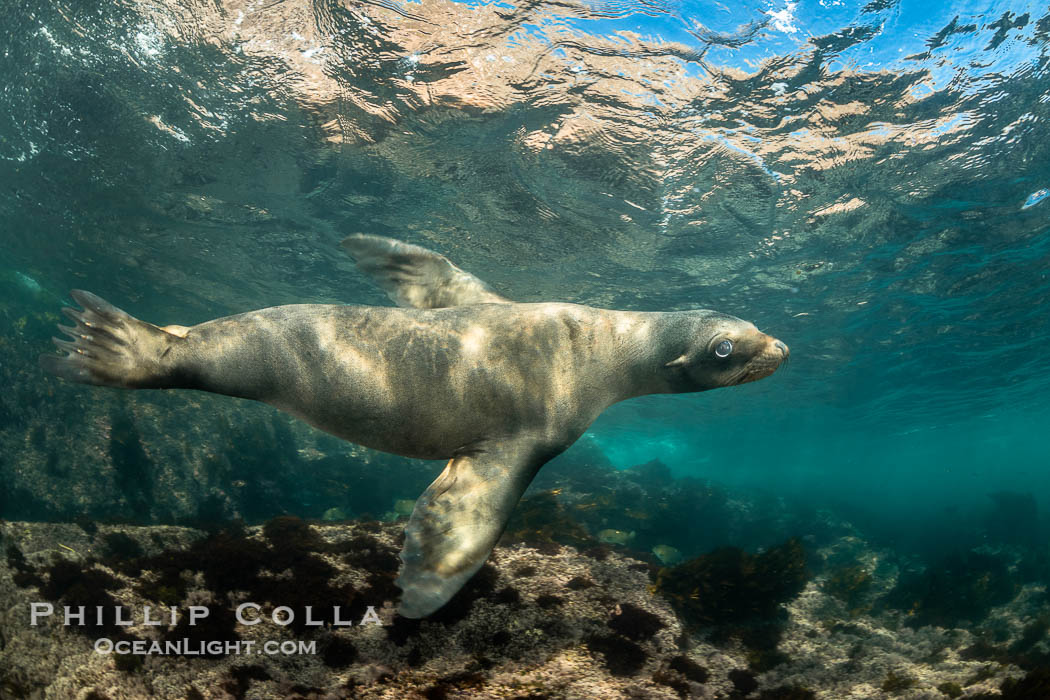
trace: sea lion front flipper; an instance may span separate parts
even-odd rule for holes
[[[359,269],[369,274],[394,302],[401,306],[426,309],[485,303],[512,303],[507,299],[497,294],[481,280],[457,267],[445,257],[427,249],[388,238],[373,235],[355,234],[344,239],[341,244],[354,259]]]
[[[405,531],[405,543],[401,553],[402,567],[396,583],[403,591],[399,613],[408,618],[426,617],[440,608],[481,568],[504,529],[514,507],[538,470],[552,455],[539,456],[535,449],[508,450],[509,445],[502,445],[495,451],[481,451],[452,458],[441,474],[418,499]]]

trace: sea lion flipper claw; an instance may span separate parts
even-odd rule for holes
[[[504,529],[513,509],[535,474],[547,458],[537,458],[535,450],[502,450],[495,452],[484,452],[452,458],[442,473],[418,499],[405,531],[405,543],[401,553],[402,567],[396,583],[403,591],[399,613],[408,618],[426,617],[444,605],[481,568]]]
[[[176,337],[151,324],[139,320],[90,292],[74,289],[70,296],[83,308],[63,307],[61,313],[74,322],[74,326],[58,325],[59,330],[72,340],[53,339],[54,344],[63,355],[45,354],[40,356],[40,365],[46,371],[68,380],[86,384],[128,388],[161,388],[165,386],[167,363],[161,361],[169,352]]]
[[[507,299],[497,294],[483,281],[457,267],[446,258],[425,248],[374,235],[356,234],[345,238],[341,244],[354,259],[359,269],[370,275],[398,306],[426,309],[485,303],[510,303]]]

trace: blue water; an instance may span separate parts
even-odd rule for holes
[[[578,5],[434,2],[181,4],[33,2],[7,17],[0,32],[0,318],[0,369],[11,385],[0,418],[9,456],[0,466],[7,489],[0,517],[34,519],[114,516],[129,502],[75,486],[108,475],[105,460],[69,447],[102,429],[95,412],[128,411],[149,455],[222,434],[268,436],[253,447],[222,446],[235,466],[185,476],[188,501],[214,496],[250,521],[286,511],[313,518],[342,503],[337,466],[308,494],[315,454],[289,449],[263,486],[237,467],[237,449],[264,454],[292,420],[186,393],[123,399],[44,379],[35,365],[70,288],[85,288],[151,322],[189,325],[236,312],[286,303],[389,303],[337,246],[351,232],[389,236],[435,249],[516,301],[556,300],[642,311],[712,308],[747,319],[791,346],[791,361],[767,380],[701,394],[643,397],[612,407],[561,460],[568,465],[597,451],[615,469],[660,459],[674,473],[843,513],[902,546],[943,525],[944,512],[981,515],[997,491],[1032,495],[1040,507],[1044,551],[1050,494],[1050,13],[1044,3],[893,0],[766,0],[762,2],[584,2]],[[145,522],[178,521],[190,506],[172,495],[163,510],[143,505]],[[333,455],[345,447],[318,437],[309,447]],[[373,488],[395,491],[399,477],[394,469]],[[246,499],[232,483],[246,480],[255,495]],[[151,499],[170,498],[158,484]]]
[[[590,432],[618,467],[658,457],[678,472],[767,487],[868,498],[874,487],[888,505],[912,498],[978,499],[999,488],[1030,490],[1046,504],[1048,454],[1040,426],[1046,426],[1050,228],[1047,224],[1047,16],[1039,3],[820,2],[790,3],[594,5],[569,13],[498,5],[377,5],[367,12],[320,5],[305,19],[288,2],[263,9],[182,10],[176,5],[44,6],[17,15],[3,34],[7,73],[0,124],[4,265],[28,295],[53,305],[71,286],[85,286],[146,316],[188,324],[239,310],[290,302],[384,302],[333,245],[347,232],[372,232],[427,244],[516,299],[569,301],[642,310],[712,307],[753,321],[792,346],[792,363],[768,381],[704,395],[644,398],[610,410]],[[436,18],[454,15],[487,27],[481,40],[463,28],[431,33]]]

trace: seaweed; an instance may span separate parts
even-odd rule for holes
[[[77,624],[69,626],[73,631],[90,636],[97,637],[99,632],[112,636],[124,638],[124,627],[116,625],[116,610],[118,603],[109,592],[120,588],[120,581],[109,574],[88,564],[82,565],[76,562],[56,557],[47,571],[47,582],[39,588],[41,593],[45,598],[54,601],[60,601],[74,610],[83,606],[87,612],[93,610],[98,606],[103,606],[101,623],[97,615],[85,614],[84,624]]]
[[[996,665],[984,665],[976,671],[964,682],[964,686],[968,687],[989,679],[996,676]]]
[[[891,669],[881,685],[881,689],[886,692],[897,694],[904,691],[912,688],[916,686],[918,682],[914,678],[897,674]]]
[[[483,687],[486,679],[484,675],[475,671],[464,671],[439,678],[436,683],[422,692],[423,696],[429,700],[443,700],[448,697],[450,692],[468,690],[474,693]]]
[[[33,568],[29,565],[22,551],[16,545],[12,544],[6,548],[6,559],[8,567],[14,571],[13,580],[16,586],[23,588],[34,586],[39,587],[43,585],[43,581]]]
[[[1050,666],[1043,666],[1030,671],[1020,680],[1010,679],[1004,681],[1000,688],[1002,696],[1001,700],[1045,700],[1050,697]]]
[[[936,687],[938,691],[950,698],[957,698],[963,694],[963,689],[958,682],[951,681],[947,681],[937,685]]]
[[[728,674],[728,678],[732,682],[734,689],[732,696],[733,698],[745,697],[757,690],[759,685],[754,673],[745,669],[733,669]]]
[[[358,649],[349,639],[333,634],[325,639],[321,646],[321,655],[322,661],[328,668],[342,668],[350,665],[358,657]]]
[[[576,591],[587,589],[595,586],[595,583],[589,579],[582,576],[576,576],[568,581],[566,584],[566,588]]]
[[[601,654],[606,668],[610,674],[617,676],[632,676],[638,673],[647,661],[647,655],[641,647],[633,642],[615,634],[594,634],[585,638],[584,642],[590,651]]]
[[[241,639],[236,631],[237,621],[234,613],[231,609],[222,606],[218,607],[209,607],[209,615],[197,621],[195,625],[180,625],[169,627],[161,637],[162,641],[173,641],[188,640],[191,646],[199,646],[211,641],[232,642]],[[226,655],[221,649],[216,652],[206,649],[201,655],[206,658],[220,658]]]
[[[699,683],[706,683],[710,675],[707,669],[697,663],[685,655],[679,655],[672,658],[669,663],[669,668],[680,673],[689,680]]]
[[[181,572],[201,571],[209,589],[221,594],[233,591],[247,591],[251,599],[262,603],[267,601],[300,610],[310,606],[321,611],[314,617],[329,625],[334,621],[333,607],[349,605],[356,598],[356,591],[348,584],[332,586],[335,569],[315,553],[328,551],[329,547],[313,528],[297,518],[283,517],[269,521],[262,530],[269,543],[222,531],[196,542],[187,550],[167,551],[140,561],[142,568],[156,572],[156,579],[149,590],[140,585],[143,595],[150,591],[153,595],[181,597],[185,595],[185,580]],[[305,615],[297,615],[288,627],[298,632],[306,630]],[[265,571],[272,572],[278,576],[264,575]],[[279,575],[286,570],[292,575]]]
[[[663,669],[658,669],[652,675],[652,681],[656,683],[670,687],[678,693],[680,697],[684,698],[689,697],[692,693],[692,689],[688,682],[679,674]]]
[[[118,560],[141,557],[144,553],[138,542],[126,534],[121,532],[112,532],[103,537],[103,543],[107,558]]]
[[[521,597],[520,593],[517,589],[510,586],[505,586],[496,592],[492,597],[495,602],[506,605],[518,605],[521,601]]]
[[[463,648],[473,654],[476,661],[483,664],[490,663],[487,659],[486,654],[497,654],[506,658],[517,657],[516,653],[507,653],[507,648],[514,640],[514,636],[506,629],[488,625],[472,626],[465,629],[461,637]]]
[[[90,537],[94,537],[98,530],[98,525],[94,520],[82,514],[77,516],[73,519],[73,523],[79,527]]]
[[[303,520],[294,516],[278,516],[266,522],[263,527],[263,536],[270,541],[277,550],[283,550],[295,552],[312,551],[320,551],[326,549],[326,544],[319,534]]]
[[[423,697],[429,700],[444,700],[451,691],[465,691],[478,692],[485,684],[485,675],[474,671],[464,671],[439,678],[435,684],[423,690]]]
[[[986,639],[979,639],[972,645],[960,651],[960,658],[968,660],[986,660],[1005,665],[1015,665],[1025,670],[1031,670],[1044,666],[1050,665],[1050,652],[1042,651],[1035,647],[1045,638],[1050,626],[1050,613],[1044,613],[1025,626],[1021,636],[1014,643],[1007,646],[993,644]]]
[[[1010,646],[1009,651],[1013,654],[1022,654],[1029,651],[1033,647],[1045,638],[1050,630],[1050,613],[1043,613],[1037,617],[1025,627],[1020,638]]]
[[[684,655],[678,655],[670,659],[665,668],[659,669],[652,674],[652,681],[672,688],[683,698],[696,696],[695,687],[690,684],[705,684],[709,678],[708,670]]]
[[[824,591],[847,605],[851,618],[867,612],[871,606],[863,604],[863,600],[872,588],[873,579],[871,574],[863,567],[859,565],[854,565],[836,569],[824,584]]]
[[[387,638],[389,640],[399,647],[404,646],[410,639],[416,635],[422,623],[419,619],[409,618],[404,617],[399,614],[395,614],[392,622],[384,627]]]
[[[612,552],[610,546],[604,543],[601,543],[591,547],[581,550],[580,554],[599,561],[605,561]]]
[[[495,591],[495,585],[499,577],[497,571],[490,563],[486,563],[446,604],[435,613],[428,617],[428,621],[448,625],[452,625],[467,617],[478,599],[491,596]]]
[[[736,637],[753,651],[753,667],[764,671],[783,660],[775,653],[786,615],[780,606],[801,592],[808,577],[802,544],[796,537],[755,556],[737,548],[721,548],[668,569],[660,569],[654,588],[666,597],[692,628],[713,628],[716,638]]]
[[[153,501],[153,464],[142,445],[137,428],[125,409],[111,413],[110,419],[110,439],[108,449],[108,454],[114,469],[116,487],[123,496],[131,518],[137,522],[148,522]]]
[[[510,632],[505,629],[501,629],[492,634],[489,638],[488,642],[491,647],[495,647],[497,648],[505,646],[511,642],[512,636]]]
[[[502,544],[522,543],[532,546],[568,545],[583,548],[596,542],[581,524],[570,516],[553,491],[543,491],[523,499],[515,511],[501,539]]]
[[[374,572],[384,572],[397,573],[400,563],[396,550],[382,543],[377,539],[368,535],[362,534],[355,536],[349,540],[336,546],[336,550],[345,550],[344,560],[356,568]]]
[[[229,669],[228,676],[221,684],[221,688],[235,698],[244,698],[253,680],[271,680],[272,678],[265,668],[259,665],[241,665]]]
[[[793,685],[788,686],[781,686],[776,688],[764,690],[758,695],[758,700],[816,700],[816,695],[813,691],[801,686]]]
[[[915,627],[931,625],[946,627],[957,627],[963,622],[973,622],[984,618],[992,607],[1008,602],[1015,594],[1017,586],[1006,563],[1001,557],[974,551],[953,552],[920,573],[912,572],[902,575],[897,584],[884,601],[885,605],[907,612],[907,625]]]
[[[618,610],[608,622],[608,626],[614,631],[634,641],[643,641],[651,638],[660,630],[665,628],[663,621],[655,615],[630,603],[623,603],[618,606]]]
[[[365,615],[369,606],[379,607],[382,601],[396,601],[400,595],[400,591],[394,583],[396,574],[384,572],[373,572],[366,578],[366,585],[347,607],[349,619],[359,619]]]
[[[141,669],[144,665],[144,659],[142,655],[131,653],[113,653],[113,659],[114,667],[121,672],[129,674],[133,673]]]
[[[191,573],[200,572],[208,588],[220,598],[233,591],[245,591],[253,601],[285,605],[299,612],[311,606],[314,618],[330,626],[335,620],[336,605],[364,613],[364,602],[350,584],[332,585],[335,569],[316,554],[333,550],[311,527],[299,519],[284,517],[268,522],[263,531],[269,543],[247,537],[237,529],[219,531],[195,542],[189,548],[165,550],[152,556],[135,556],[142,551],[136,541],[120,532],[105,537],[106,564],[115,570],[141,577],[134,589],[147,600],[165,605],[177,605],[184,600]],[[46,582],[28,565],[18,548],[8,547],[7,561],[16,574],[16,583],[39,585],[43,597],[75,607],[103,606],[104,617],[100,626],[94,615],[73,629],[90,635],[99,629],[120,637],[124,633],[115,624],[114,611],[118,604],[109,592],[121,588],[121,582],[89,561],[85,565],[58,557],[46,571]],[[237,640],[233,610],[218,605],[194,627],[170,629],[175,638]],[[391,581],[380,573],[369,576],[373,592],[393,593]],[[288,627],[300,633],[306,630],[306,614],[297,614]]]

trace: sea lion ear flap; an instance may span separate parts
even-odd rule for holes
[[[495,293],[484,282],[454,265],[445,257],[424,248],[379,236],[356,234],[345,238],[341,244],[354,259],[359,269],[370,275],[398,306],[426,309],[485,303],[511,303],[509,300]]]
[[[689,363],[689,359],[687,355],[684,354],[671,361],[666,363],[663,367],[669,368],[673,368],[684,367]]]

